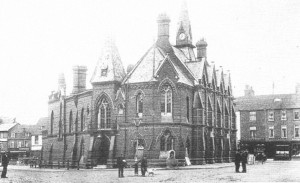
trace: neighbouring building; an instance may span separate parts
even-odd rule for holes
[[[9,148],[8,144],[8,140],[10,132],[18,125],[20,124],[16,123],[1,123],[0,126],[0,149],[1,153],[8,152]]]
[[[107,38],[105,45],[91,80],[92,89],[86,89],[86,74],[87,68],[83,66],[73,66],[73,91],[68,97],[66,93],[66,85],[64,75],[60,75],[58,81],[58,90],[50,94],[48,105],[48,121],[43,139],[43,160],[48,162],[59,161],[79,161],[83,164],[114,166],[117,157],[123,155],[128,161],[132,161],[136,157],[140,158],[146,155],[150,164],[165,164],[170,151],[174,151],[176,159],[183,162],[187,155],[193,164],[200,164],[220,162],[231,162],[236,150],[236,126],[230,75],[229,71],[223,71],[222,67],[216,67],[214,63],[208,61],[206,53],[207,45],[206,41],[202,38],[194,46],[190,21],[186,4],[183,4],[176,34],[176,45],[171,45],[169,41],[169,32],[170,18],[165,14],[160,14],[157,19],[158,29],[158,35],[156,43],[152,45],[134,66],[129,66],[126,73],[113,38]]]
[[[249,153],[265,152],[269,158],[273,158],[281,153],[286,153],[293,157],[299,156],[300,152],[300,130],[299,132],[300,124],[300,85],[297,84],[295,93],[291,94],[255,95],[252,87],[246,85],[245,92],[245,96],[236,99],[236,107],[240,115],[240,120],[241,138],[240,142],[241,148],[246,148],[251,152]],[[287,147],[284,151],[281,147]]]

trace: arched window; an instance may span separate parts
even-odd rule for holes
[[[53,132],[54,118],[54,113],[52,110],[51,114],[50,125],[50,133],[52,136]]]
[[[189,121],[189,109],[190,111],[189,106],[189,98],[187,95],[186,100],[186,113],[187,121]]]
[[[103,98],[100,103],[98,113],[98,128],[101,129],[111,128],[111,113],[110,109],[111,110],[106,98]]]
[[[60,102],[60,110],[59,123],[59,138],[63,137],[62,136],[62,105]]]
[[[84,117],[84,108],[82,108],[81,113],[81,131],[85,130],[84,129],[85,120]]]
[[[160,150],[162,151],[166,151],[173,150],[174,148],[174,139],[169,130],[166,130],[160,140]]]
[[[124,113],[124,108],[123,104],[119,104],[118,107],[118,113],[119,115],[123,115]]]
[[[143,113],[143,97],[142,93],[139,93],[136,98],[136,112],[139,117],[142,117]]]
[[[73,117],[72,111],[70,111],[69,118],[69,133],[72,133],[72,129]]]
[[[172,88],[170,86],[166,85],[165,87],[164,85],[161,91],[161,115],[164,116],[172,116]]]

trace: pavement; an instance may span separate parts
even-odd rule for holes
[[[61,169],[56,168],[50,169],[52,168],[30,168],[29,166],[21,165],[9,165],[8,168],[10,170],[15,170],[34,171],[40,171],[57,172],[74,170],[79,171],[114,171],[117,169],[78,169],[80,170],[75,169],[71,169],[67,170],[66,168],[59,168]],[[231,163],[219,163],[211,164],[199,165],[181,166],[175,169],[176,170],[203,169],[217,169],[221,168],[234,167],[234,163],[233,162]],[[170,169],[165,167],[161,168],[152,167],[157,171],[162,170],[174,170],[174,169]],[[124,171],[132,171],[133,173],[133,168],[125,168]],[[0,171],[2,171],[2,167],[0,167]]]

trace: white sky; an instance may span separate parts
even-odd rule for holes
[[[39,118],[47,115],[47,103],[50,92],[57,89],[58,74],[64,71],[67,82],[67,93],[72,92],[72,65],[86,65],[88,68],[87,87],[91,88],[89,81],[101,51],[104,36],[108,31],[114,34],[125,69],[128,64],[135,64],[156,39],[157,29],[156,19],[159,13],[166,12],[171,19],[170,42],[174,44],[181,0],[171,0],[108,0],[104,1],[88,0],[0,0],[0,116],[16,117],[18,122],[31,124],[36,123]],[[226,70],[231,70],[233,89],[235,97],[243,95],[243,90],[246,84],[252,85],[256,94],[271,94],[273,81],[275,85],[275,93],[293,93],[295,89],[295,84],[300,81],[300,1],[296,0],[225,0],[187,0],[192,29],[194,43],[204,36],[208,43],[208,60],[215,61],[216,65],[221,65]]]

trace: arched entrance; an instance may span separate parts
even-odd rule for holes
[[[97,165],[105,165],[107,164],[107,160],[109,157],[109,150],[110,142],[109,137],[108,137],[105,135],[101,135],[97,137],[96,137],[94,145],[94,157],[96,161]]]

